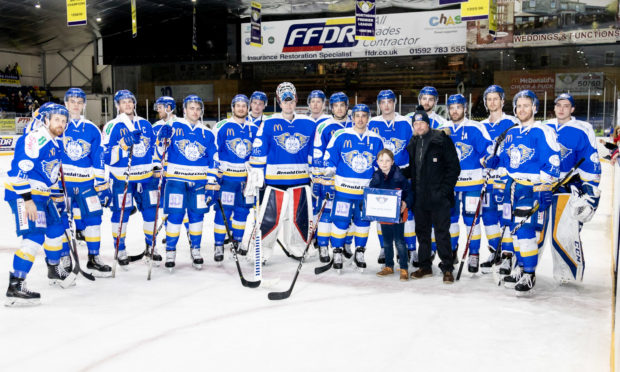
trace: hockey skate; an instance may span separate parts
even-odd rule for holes
[[[214,249],[214,261],[220,265],[220,267],[224,258],[224,246],[220,245],[216,245]]]
[[[76,230],[75,233],[75,237],[77,241],[86,242],[85,237],[83,233],[83,230]]]
[[[192,265],[195,269],[200,270],[202,269],[202,264],[203,266],[204,261],[200,254],[200,248],[191,248],[191,251]]]
[[[125,249],[121,250],[119,250],[118,253],[117,259],[119,264],[122,269],[126,271],[128,269],[129,259],[129,258]]]
[[[468,271],[471,273],[477,273],[479,269],[479,254],[471,254],[468,259]]]
[[[334,248],[333,251],[333,267],[339,275],[340,274],[341,274],[343,266],[343,259],[342,248]]]
[[[418,254],[417,250],[411,250],[410,252],[409,250],[410,263],[412,267],[419,267],[419,263]]]
[[[535,273],[523,273],[520,279],[516,284],[514,288],[518,297],[522,297],[531,295],[535,292],[533,288],[536,282]]]
[[[9,285],[6,294],[7,299],[5,305],[10,307],[15,306],[31,306],[40,304],[40,294],[36,292],[28,290],[26,286],[25,279],[15,277],[10,273],[9,281]]]
[[[486,274],[488,274],[492,272],[492,268],[496,257],[496,251],[491,249],[489,246],[490,254],[486,261],[481,264],[480,265],[480,269],[481,273]]]
[[[378,259],[378,264],[383,265],[385,265],[385,253],[384,248],[381,248],[380,253]]]
[[[508,275],[503,278],[504,286],[507,288],[511,288],[509,289],[515,288],[516,284],[520,281],[523,274],[523,269],[521,266],[517,266],[513,271],[512,269],[512,274]]]
[[[59,264],[54,265],[47,263],[49,284],[51,286],[59,286],[62,288],[67,288],[71,286],[75,286],[76,276],[70,273],[66,272],[63,266]]]
[[[153,246],[153,251],[152,255],[153,263],[154,266],[158,266],[161,264],[162,260],[162,256],[158,253],[156,245],[154,248]],[[146,248],[146,252],[150,252],[150,245],[147,244]],[[147,261],[151,258],[147,256]]]
[[[513,261],[513,254],[509,252],[503,252],[502,255],[502,259],[499,270],[499,274],[502,275],[510,275],[514,264]]]
[[[104,264],[99,255],[92,255],[88,254],[88,261],[86,267],[90,270],[92,275],[96,277],[110,277],[112,270],[110,266]]]
[[[174,250],[169,250],[167,251],[166,252],[166,258],[165,267],[172,273],[174,269],[175,265],[176,251]]]
[[[345,244],[343,254],[344,254],[344,258],[348,260],[352,258],[353,256],[353,252],[351,248],[351,244]]]
[[[72,265],[72,261],[70,255],[65,255],[67,256],[62,256],[60,259],[60,264],[64,269],[67,272],[71,272],[73,267]]]
[[[328,249],[326,246],[320,246],[319,249],[320,262],[326,263],[331,261],[329,256]]]
[[[365,268],[367,267],[364,257],[364,253],[366,249],[363,247],[357,247],[355,252],[354,261],[360,273],[363,273]]]

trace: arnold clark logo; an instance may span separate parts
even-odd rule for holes
[[[355,24],[349,22],[341,24],[333,24],[328,20],[327,22],[296,24],[290,26],[286,37],[282,52],[320,51],[324,48],[346,48],[353,47],[358,43],[355,39]]]
[[[449,15],[446,15],[442,13],[440,16],[434,16],[429,18],[429,22],[430,26],[434,27],[439,26],[451,26],[458,25],[462,23],[461,16],[457,15],[453,17]]]

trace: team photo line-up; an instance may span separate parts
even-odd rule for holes
[[[8,306],[40,304],[40,294],[27,288],[25,280],[42,245],[50,283],[65,288],[75,285],[77,273],[89,278],[114,276],[117,265],[125,270],[131,262],[145,258],[149,263],[149,279],[152,265],[174,270],[179,235],[184,229],[189,241],[192,266],[202,269],[201,241],[205,214],[213,208],[214,261],[221,263],[229,246],[243,280],[237,254],[252,257],[258,270],[270,260],[275,246],[300,261],[296,276],[307,255],[317,253],[322,266],[315,268],[316,274],[332,269],[340,272],[348,259],[360,272],[366,268],[365,253],[371,222],[366,210],[373,190],[393,191],[396,219],[377,223],[382,268],[376,275],[383,278],[393,275],[398,260],[400,281],[432,277],[432,262],[437,255],[444,284],[454,283],[454,267],[460,263],[456,281],[465,265],[469,273],[489,273],[519,296],[531,294],[536,282],[535,272],[547,235],[551,241],[554,280],[582,282],[584,262],[580,236],[582,225],[591,219],[598,206],[601,168],[591,124],[574,118],[575,99],[567,93],[555,97],[555,118],[541,122],[533,118],[541,106],[536,95],[530,90],[519,91],[512,99],[512,116],[504,113],[506,93],[499,85],[491,85],[482,94],[489,117],[479,123],[466,117],[467,101],[460,93],[447,99],[448,121],[435,112],[439,94],[433,86],[421,89],[416,111],[403,116],[395,111],[397,98],[393,90],[380,90],[376,100],[381,113],[373,118],[367,104],[350,105],[348,96],[340,91],[329,96],[316,89],[307,98],[309,114],[296,114],[298,98],[294,85],[285,81],[276,88],[276,99],[282,111],[269,116],[262,113],[269,100],[264,92],[235,96],[231,103],[232,116],[209,128],[203,124],[204,103],[198,95],[188,95],[183,101],[183,117],[175,116],[176,100],[166,96],[158,98],[154,105],[160,120],[152,124],[136,114],[136,98],[129,90],[120,90],[113,96],[118,115],[101,129],[85,118],[86,94],[77,87],[66,91],[64,105],[49,103],[39,108],[17,142],[5,186],[5,198],[12,211],[20,244],[15,254],[6,297]],[[137,211],[142,214],[145,249],[139,256],[128,256],[125,241],[129,217]],[[112,267],[100,257],[103,208],[110,208],[114,254]],[[255,214],[250,241],[257,244],[241,245],[249,213]],[[482,224],[490,252],[483,263],[480,259]],[[89,250],[85,267],[80,268],[76,241]],[[467,242],[458,255],[461,216],[466,227]],[[165,230],[165,252],[158,251],[155,237],[160,229]],[[248,256],[248,249],[255,245],[255,253]]]

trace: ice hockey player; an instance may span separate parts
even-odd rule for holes
[[[47,102],[37,109],[33,114],[31,121],[25,126],[23,130],[23,134],[27,134],[35,129],[37,129],[44,124],[44,116],[47,108],[55,104],[51,102]]]
[[[447,120],[443,117],[437,114],[434,110],[436,108],[438,101],[438,92],[434,87],[430,86],[424,86],[420,91],[418,98],[418,104],[423,107],[429,118],[430,122],[431,129],[439,129],[445,126]],[[411,119],[416,112],[415,111],[406,115]]]
[[[213,131],[219,159],[219,173],[221,177],[220,199],[226,215],[233,239],[240,243],[244,234],[247,217],[254,202],[254,198],[245,199],[244,193],[248,172],[246,164],[250,158],[252,147],[258,128],[248,117],[249,99],[244,94],[237,94],[231,102],[232,117],[217,124]],[[224,257],[224,244],[226,236],[226,226],[220,209],[218,206],[215,210],[215,224],[214,228],[215,254],[214,258],[216,262],[221,262]],[[244,250],[241,254],[248,254]]]
[[[312,216],[310,181],[310,168],[312,157],[312,146],[314,139],[315,124],[308,116],[295,113],[297,97],[294,85],[288,82],[283,82],[277,87],[276,95],[282,111],[273,115],[264,121],[254,140],[250,162],[252,167],[246,188],[246,197],[253,195],[257,188],[267,185],[261,201],[259,217],[263,246],[263,261],[267,261],[271,256],[280,228],[283,224],[286,249],[294,256],[301,257],[308,239]]]
[[[123,268],[129,264],[129,259],[126,251],[125,238],[130,212],[134,201],[143,218],[143,229],[147,249],[151,247],[154,225],[157,188],[157,180],[153,176],[154,167],[161,168],[160,163],[153,163],[156,139],[151,125],[148,121],[138,116],[135,111],[136,98],[129,90],[120,90],[115,93],[114,99],[117,111],[117,116],[105,125],[103,134],[104,154],[104,160],[109,169],[112,182],[112,200],[110,207],[112,214],[112,234],[116,245],[121,215],[121,210],[124,209],[122,227],[118,243],[118,262]],[[125,186],[127,179],[128,183],[125,205],[121,206],[123,200]]]
[[[381,115],[371,118],[368,124],[368,129],[374,132],[380,136],[384,142],[384,147],[392,151],[395,165],[403,169],[409,165],[409,157],[406,148],[413,134],[413,130],[411,124],[411,119],[403,116],[395,112],[396,96],[392,90],[381,90],[377,97],[377,103],[381,111]],[[412,211],[408,211],[408,217],[405,223],[405,239],[408,250],[413,251],[416,246],[415,223]],[[383,248],[381,249],[378,261],[381,265],[385,263],[385,258]],[[382,239],[379,224],[377,224],[379,238]],[[382,240],[380,245],[383,247]]]
[[[333,189],[326,192],[332,200],[331,217],[332,221],[331,234],[331,244],[333,248],[333,268],[341,272],[343,265],[343,248],[345,243],[347,232],[351,223],[356,246],[354,261],[358,269],[362,272],[367,267],[364,256],[371,221],[362,220],[363,198],[363,191],[369,184],[374,172],[377,168],[377,155],[384,147],[385,141],[377,134],[369,129],[368,124],[371,110],[364,103],[353,106],[352,112],[354,124],[352,128],[340,129],[334,134],[327,147],[324,158],[325,165],[324,172],[324,177],[335,179]]]
[[[166,96],[160,96],[154,104],[154,109],[158,114],[159,120],[153,124],[153,130],[156,136],[159,132],[159,130],[162,125],[170,125],[177,120],[175,113],[176,103],[173,97]]]
[[[507,228],[503,230],[506,237],[502,239],[500,227],[505,228],[500,223],[501,209],[492,196],[493,184],[495,179],[499,178],[497,170],[491,169],[487,169],[490,173],[485,198],[483,201],[481,213],[490,253],[487,260],[479,265],[482,273],[490,273],[501,238],[502,240],[502,247],[509,251],[513,252],[512,243],[512,239]],[[512,126],[517,124],[517,120],[514,116],[508,115],[503,112],[503,108],[505,97],[505,93],[502,87],[498,85],[491,85],[483,92],[483,100],[485,107],[489,113],[489,117],[481,122],[486,129],[491,139],[495,142],[499,136]],[[501,152],[498,146],[498,154]]]
[[[187,212],[189,220],[190,252],[194,268],[201,269],[204,261],[200,253],[204,215],[217,200],[219,187],[217,180],[217,150],[213,134],[202,122],[202,116],[204,112],[204,105],[202,99],[196,95],[188,95],[183,101],[184,118],[176,120],[171,126],[162,126],[158,135],[158,143],[162,146],[167,146],[167,159],[165,172],[166,184],[164,200],[164,212],[168,217],[166,227],[166,256],[165,267],[172,271],[175,266],[176,248],[183,218]],[[158,150],[163,153],[163,149]]]
[[[50,284],[60,284],[63,288],[73,283],[75,275],[72,280],[60,262],[60,254],[64,229],[59,212],[50,195],[63,195],[58,185],[63,148],[58,138],[64,133],[69,114],[64,106],[54,104],[49,106],[42,118],[44,125],[19,138],[16,143],[15,152],[5,185],[5,199],[9,204],[14,215],[17,235],[21,238],[20,248],[16,251],[13,261],[13,270],[10,274],[6,305],[35,305],[40,303],[40,294],[29,290],[26,286],[25,279],[31,268],[38,250],[46,242],[44,246]],[[72,283],[61,283],[68,278]]]
[[[330,115],[324,114],[325,106],[326,96],[324,92],[320,90],[312,90],[307,99],[307,103],[309,108],[309,114],[310,118],[314,121],[317,127],[321,123],[330,118]]]
[[[254,91],[250,97],[250,112],[247,119],[250,119],[256,127],[260,127],[266,118],[264,115],[264,110],[268,102],[268,97],[264,92],[260,91]]]
[[[313,172],[312,187],[312,192],[316,197],[318,207],[314,207],[314,215],[316,216],[322,203],[326,196],[325,191],[333,188],[333,179],[324,177],[324,157],[327,146],[336,131],[350,127],[353,124],[349,122],[348,115],[349,100],[346,94],[342,92],[332,93],[329,101],[330,109],[332,113],[331,117],[317,126],[314,138],[312,172]],[[319,246],[319,254],[321,262],[329,262],[330,260],[328,249],[331,232],[331,200],[328,201],[317,227],[317,242]],[[350,258],[352,253],[345,257]]]
[[[575,109],[575,100],[570,94],[564,93],[556,96],[554,109],[555,118],[542,123],[549,126],[556,132],[560,150],[560,178],[564,177],[567,173],[582,157],[584,161],[578,168],[577,175],[559,189],[553,196],[553,202],[550,215],[551,221],[547,230],[549,236],[552,241],[552,252],[554,267],[554,278],[560,282],[582,281],[584,268],[584,255],[580,237],[580,232],[583,224],[591,220],[598,206],[601,193],[599,187],[601,172],[601,167],[593,130],[591,124],[576,119],[572,115]]]
[[[514,245],[518,266],[513,269],[511,275],[502,278],[506,287],[515,289],[518,295],[527,295],[535,285],[535,271],[538,261],[538,249],[535,230],[536,220],[535,216],[531,216],[525,220],[537,203],[541,212],[545,211],[552,203],[553,196],[551,191],[552,185],[558,179],[560,172],[559,146],[556,140],[556,135],[550,127],[534,120],[540,102],[532,91],[524,90],[517,93],[513,98],[513,106],[520,125],[511,129],[507,133],[499,159],[499,169],[503,177],[494,183],[494,191],[497,203],[512,203],[511,229],[522,221],[527,221],[517,230]],[[503,259],[502,266],[510,260]]]
[[[461,170],[454,190],[456,203],[451,212],[451,224],[450,229],[453,254],[457,254],[460,231],[459,222],[462,213],[464,223],[468,228],[465,235],[469,236],[469,228],[473,228],[472,239],[471,237],[468,264],[468,271],[472,273],[478,272],[479,266],[479,255],[481,231],[479,217],[476,221],[476,225],[472,226],[480,198],[481,191],[484,180],[484,169],[482,161],[492,153],[492,142],[484,126],[477,122],[466,118],[465,114],[467,107],[466,98],[461,94],[450,95],[447,102],[449,113],[451,119],[447,124],[451,132],[450,136],[455,146],[459,159]]]
[[[101,133],[98,127],[83,116],[86,104],[86,96],[81,88],[70,88],[65,94],[64,99],[65,105],[68,109],[70,116],[63,138],[64,150],[62,161],[62,169],[66,185],[67,206],[72,212],[72,218],[76,221],[80,221],[82,233],[88,249],[88,257],[87,268],[91,270],[93,275],[101,277],[111,276],[111,267],[103,263],[100,257],[101,226],[103,211],[103,207],[108,207],[112,197],[109,184],[106,180],[103,159],[103,150]],[[69,261],[69,249],[63,249],[61,261],[65,260]]]

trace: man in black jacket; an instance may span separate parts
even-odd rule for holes
[[[418,256],[420,269],[411,274],[411,278],[416,279],[432,276],[431,245],[431,233],[434,226],[438,254],[441,261],[439,266],[443,273],[443,283],[453,283],[453,257],[450,238],[450,209],[455,205],[454,190],[460,171],[459,159],[453,141],[443,130],[430,129],[430,121],[424,109],[417,109],[412,119],[414,130],[414,135],[407,147],[411,161],[405,174],[411,178],[414,195],[414,212],[417,238],[419,243],[419,251]]]

